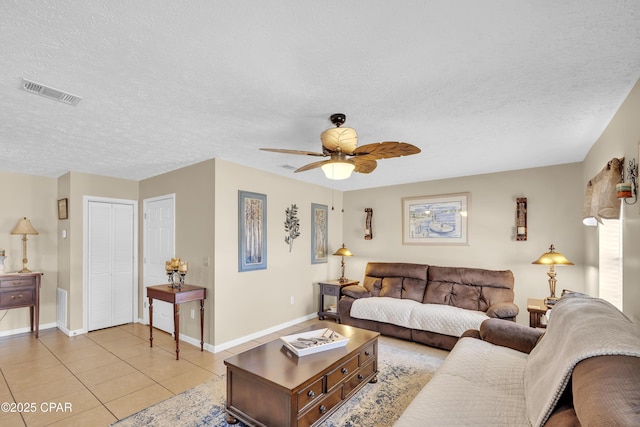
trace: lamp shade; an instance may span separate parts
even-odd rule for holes
[[[12,235],[39,235],[38,231],[33,227],[30,221],[25,217],[21,218],[16,226],[11,232]]]
[[[353,255],[344,245],[336,251],[333,255],[340,256],[353,256]]]
[[[354,163],[348,162],[337,161],[327,163],[321,166],[322,169],[328,179],[337,180],[341,180],[349,178],[355,167]]]
[[[553,265],[574,265],[574,263],[570,262],[565,256],[560,253],[556,252],[553,244],[549,247],[549,251],[544,253],[536,260],[532,262],[532,264]]]

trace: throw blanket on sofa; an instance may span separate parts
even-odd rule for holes
[[[592,298],[573,297],[559,300],[551,313],[546,333],[529,355],[525,371],[524,382],[528,417],[532,426],[542,426],[546,421],[553,410],[570,380],[573,369],[580,361],[592,357],[604,355],[623,355],[640,357],[640,332],[627,317],[606,301]]]
[[[361,298],[354,301],[351,308],[350,315],[354,318],[377,321],[413,329],[429,331],[451,336],[458,337],[468,329],[479,329],[481,322],[489,318],[485,312],[469,310],[442,304],[425,304],[409,299],[404,299],[385,297],[375,297],[371,298]]]

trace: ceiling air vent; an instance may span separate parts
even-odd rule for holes
[[[57,89],[46,86],[39,83],[33,82],[23,78],[21,84],[21,88],[26,91],[35,94],[51,99],[70,105],[74,106],[78,104],[82,98],[78,96],[69,93],[63,92]]]

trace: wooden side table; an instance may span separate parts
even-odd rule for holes
[[[200,300],[201,352],[203,348],[204,341],[203,337],[204,315],[204,301],[206,297],[206,288],[190,285],[184,285],[180,288],[173,288],[169,285],[159,285],[147,287],[147,294],[149,301],[149,307],[150,347],[152,347],[153,341],[152,330],[153,332],[153,298],[167,302],[172,303],[174,308],[174,336],[176,343],[176,360],[179,360],[179,305],[183,303]]]
[[[30,330],[35,332],[35,337],[38,338],[39,334],[39,315],[40,297],[41,277],[44,273],[35,272],[30,273],[16,273],[0,274],[0,310],[26,307],[30,307]]]
[[[548,311],[548,307],[544,304],[544,299],[540,299],[529,298],[527,301],[527,311],[529,312],[530,320],[530,327],[535,328],[546,328],[546,322],[542,323],[542,318],[546,313]]]
[[[328,281],[318,282],[320,287],[319,296],[319,308],[318,315],[320,320],[324,320],[326,316],[336,319],[339,324],[340,320],[337,310],[337,305],[335,312],[331,311],[326,311],[324,299],[325,296],[332,296],[336,298],[336,305],[341,294],[341,288],[350,285],[356,285],[360,282],[356,280],[348,280],[344,282],[340,282],[339,280],[330,280]]]

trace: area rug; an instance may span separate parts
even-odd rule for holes
[[[378,375],[378,382],[374,384],[368,383],[346,403],[321,424],[322,427],[370,427],[392,426],[415,396],[430,379],[444,359],[438,357],[379,344]],[[191,426],[230,426],[225,419],[226,375],[204,383],[152,406],[112,424],[118,427],[136,427],[151,426],[162,427]],[[240,421],[235,427],[245,427]]]

